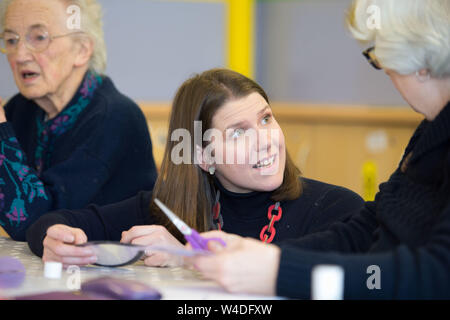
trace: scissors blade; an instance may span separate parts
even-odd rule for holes
[[[155,202],[158,206],[166,215],[182,234],[186,236],[191,235],[192,231],[192,229],[184,222],[177,216],[167,207],[158,199],[156,197],[154,200]]]

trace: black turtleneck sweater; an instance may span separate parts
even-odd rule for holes
[[[341,265],[344,270],[344,299],[450,299],[450,102],[433,121],[423,121],[411,139],[400,165],[387,182],[382,184],[374,202],[367,202],[363,209],[346,223],[337,223],[331,226],[329,230],[299,239],[286,241],[280,245],[282,249],[277,284],[277,294],[285,296],[303,298],[310,298],[311,271],[314,266],[322,264]],[[374,288],[366,283],[373,284],[377,275],[370,266],[379,266],[380,289]]]
[[[61,210],[46,214],[30,227],[27,233],[27,240],[30,248],[37,256],[42,256],[43,248],[43,240],[49,227],[56,224],[63,224],[82,229],[90,241],[101,240],[120,241],[121,233],[136,225],[148,225],[156,223],[156,218],[149,212],[150,202],[152,197],[151,192],[143,192],[132,198],[115,204],[103,206],[92,205],[83,210]],[[303,188],[303,194],[295,200],[281,202],[282,219],[274,224],[276,232],[273,243],[283,240],[297,238],[316,232],[325,230],[334,222],[348,220],[353,213],[359,212],[363,204],[363,200],[355,193],[347,189],[304,178],[302,178]],[[270,198],[270,192],[254,192],[246,194],[238,194],[228,191],[216,181],[217,186],[221,192],[220,199],[223,222],[223,230],[232,233],[259,239],[262,228],[269,224],[268,209],[274,203]]]
[[[302,178],[303,188],[303,195],[292,201],[282,201],[280,205],[282,210],[282,219],[274,224],[276,231],[273,244],[286,239],[298,238],[313,233],[325,230],[334,222],[347,220],[352,214],[359,211],[363,204],[363,200],[356,194],[350,190],[309,179]],[[261,231],[270,221],[268,217],[268,208],[275,203],[271,198],[271,192],[254,192],[243,194],[234,193],[225,189],[216,179],[216,185],[220,191],[221,212],[223,217],[223,231],[240,235],[259,239]]]

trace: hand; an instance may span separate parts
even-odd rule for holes
[[[248,293],[270,295],[276,295],[276,282],[278,271],[280,255],[280,250],[277,246],[263,243],[254,239],[245,238],[216,231],[201,234],[204,237],[218,237],[224,240],[228,246],[222,247],[218,242],[212,241],[208,243],[209,249],[216,254],[209,256],[199,256],[189,259],[193,264],[194,268],[201,272],[204,277],[216,281],[228,291],[235,293]]]
[[[4,110],[2,103],[3,103],[2,99],[0,97],[0,123],[6,122],[7,121]]]
[[[65,268],[71,265],[78,265],[80,266],[95,263],[97,259],[94,253],[90,248],[77,247],[74,245],[82,244],[87,242],[87,237],[81,229],[74,228],[60,224],[58,225],[54,225],[48,228],[46,237],[45,237],[43,242],[44,248],[42,259],[45,262],[49,261],[62,262],[64,267]]]
[[[121,243],[128,243],[145,246],[158,245],[164,245],[177,246],[181,248],[185,248],[165,227],[157,225],[151,225],[147,226],[134,226],[129,230],[122,233]],[[145,253],[144,263],[148,266],[170,267],[174,267],[183,265],[183,258],[178,256],[172,255],[168,253],[155,251],[151,251],[151,249],[147,249]]]

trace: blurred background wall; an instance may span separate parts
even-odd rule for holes
[[[364,48],[351,37],[345,26],[345,14],[352,0],[325,0],[269,1],[257,2],[257,25],[256,78],[268,91],[273,100],[282,101],[342,104],[368,104],[376,106],[388,105],[393,106],[404,105],[402,98],[392,86],[383,72],[375,72],[365,60],[361,53]]]

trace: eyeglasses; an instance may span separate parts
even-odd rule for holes
[[[376,58],[373,52],[375,48],[376,47],[371,47],[361,53],[365,56],[368,61],[375,69],[380,70],[382,69],[381,65]]]
[[[81,31],[73,32],[61,35],[54,36],[50,36],[46,28],[38,26],[40,27],[34,27],[29,30],[25,37],[26,46],[29,50],[37,53],[45,51],[49,46],[51,42],[55,39],[64,37],[76,34],[85,33]],[[18,50],[18,46],[21,39],[20,35],[10,31],[6,31],[0,34],[0,52],[6,54],[10,54],[14,53]]]

